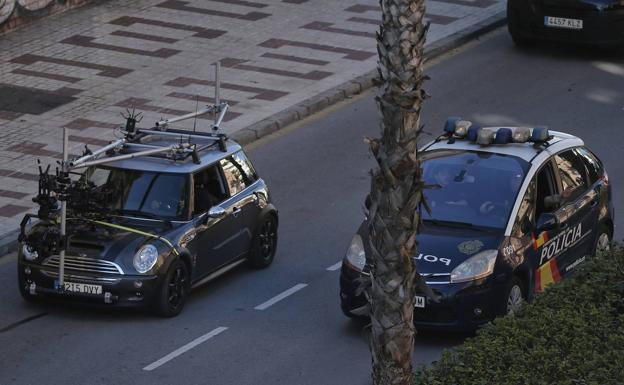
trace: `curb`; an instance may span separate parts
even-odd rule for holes
[[[242,145],[246,145],[273,133],[291,124],[314,114],[334,104],[361,93],[373,87],[374,80],[377,76],[377,68],[366,74],[362,75],[322,93],[307,99],[298,104],[273,115],[232,134],[230,137]],[[430,45],[425,52],[426,60],[431,60],[460,46],[480,36],[506,24],[506,12],[502,11],[497,14],[464,30],[446,37]]]
[[[301,120],[323,110],[328,107],[353,96],[361,93],[373,87],[373,80],[377,75],[377,68],[364,75],[358,77],[305,100],[298,104],[273,115],[249,126],[230,135],[231,138],[243,146],[249,144],[280,130],[293,123]],[[425,54],[426,60],[431,60],[505,24],[507,15],[503,11],[491,17],[466,29],[435,42],[426,48]],[[20,230],[14,230],[0,236],[0,258],[5,255],[17,250],[17,236]]]

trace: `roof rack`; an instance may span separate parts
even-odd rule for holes
[[[77,159],[67,161],[70,169],[89,167],[95,165],[146,156],[162,157],[176,161],[191,157],[194,163],[200,164],[198,152],[216,145],[220,151],[227,152],[227,134],[219,132],[221,124],[229,107],[228,102],[220,102],[220,81],[219,77],[220,67],[220,62],[215,62],[215,69],[216,84],[215,91],[215,104],[189,114],[169,119],[161,119],[151,128],[136,128],[137,124],[142,120],[142,113],[126,110],[126,115],[121,114],[126,120],[125,126],[121,131],[125,136],[93,152],[86,145],[83,155]],[[197,119],[197,117],[212,112],[215,116],[212,132],[197,132],[194,127],[193,131],[168,128],[169,124],[190,119]],[[164,145],[143,143],[143,141],[153,136],[168,137],[180,139],[179,143]],[[209,140],[213,143],[198,148],[197,143],[193,143],[192,139],[199,140]],[[106,153],[109,157],[97,159],[102,153]]]

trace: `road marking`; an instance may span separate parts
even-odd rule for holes
[[[228,329],[227,327],[218,327],[210,332],[194,340],[169,354],[149,365],[142,369],[146,371],[151,371],[159,367],[177,357],[210,339]]]
[[[264,310],[276,303],[282,300],[300,290],[304,288],[309,285],[300,283],[276,296],[265,302],[259,305],[254,308],[256,310]]]
[[[326,269],[328,271],[335,271],[341,268],[342,264],[342,261],[339,262],[331,266]]]

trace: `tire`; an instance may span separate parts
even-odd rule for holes
[[[508,8],[507,11],[508,31],[515,45],[518,47],[524,48],[530,46],[533,42],[533,40],[523,35],[519,32],[517,16],[515,14],[512,10]]]
[[[599,229],[598,235],[596,238],[594,246],[592,255],[594,256],[600,253],[607,252],[609,251],[609,244],[612,238],[610,229],[607,225],[602,224]]]
[[[523,306],[523,304],[526,300],[526,296],[524,286],[521,281],[518,277],[514,276],[508,288],[505,298],[504,310],[506,315],[517,315],[521,313]]]
[[[277,243],[277,218],[273,215],[269,214],[262,219],[252,243],[252,247],[248,259],[249,263],[254,267],[259,269],[268,267],[272,262],[276,253]]]
[[[19,292],[22,297],[26,302],[33,303],[37,301],[37,297],[30,294],[30,293],[26,287],[26,281],[24,276],[23,269],[24,267],[18,263],[18,286]]]
[[[176,259],[171,264],[162,283],[155,307],[156,312],[163,317],[173,317],[178,315],[184,307],[190,288],[190,277],[188,269],[185,263],[181,259]]]

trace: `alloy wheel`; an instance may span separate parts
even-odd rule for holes
[[[523,302],[522,291],[518,285],[514,285],[511,289],[507,301],[507,314],[516,315],[521,311],[522,307],[522,300]]]
[[[607,233],[603,233],[599,236],[597,244],[596,251],[597,254],[607,252],[609,251],[610,247],[609,243],[610,243],[609,237]]]
[[[168,286],[168,302],[171,308],[174,309],[181,305],[181,304],[184,299],[186,287],[186,279],[187,281],[186,273],[183,266],[179,265],[175,270],[171,276]]]
[[[266,259],[270,258],[273,254],[275,250],[276,240],[277,237],[275,224],[274,219],[270,218],[265,221],[259,234],[260,242],[259,241],[260,253],[262,258]]]

